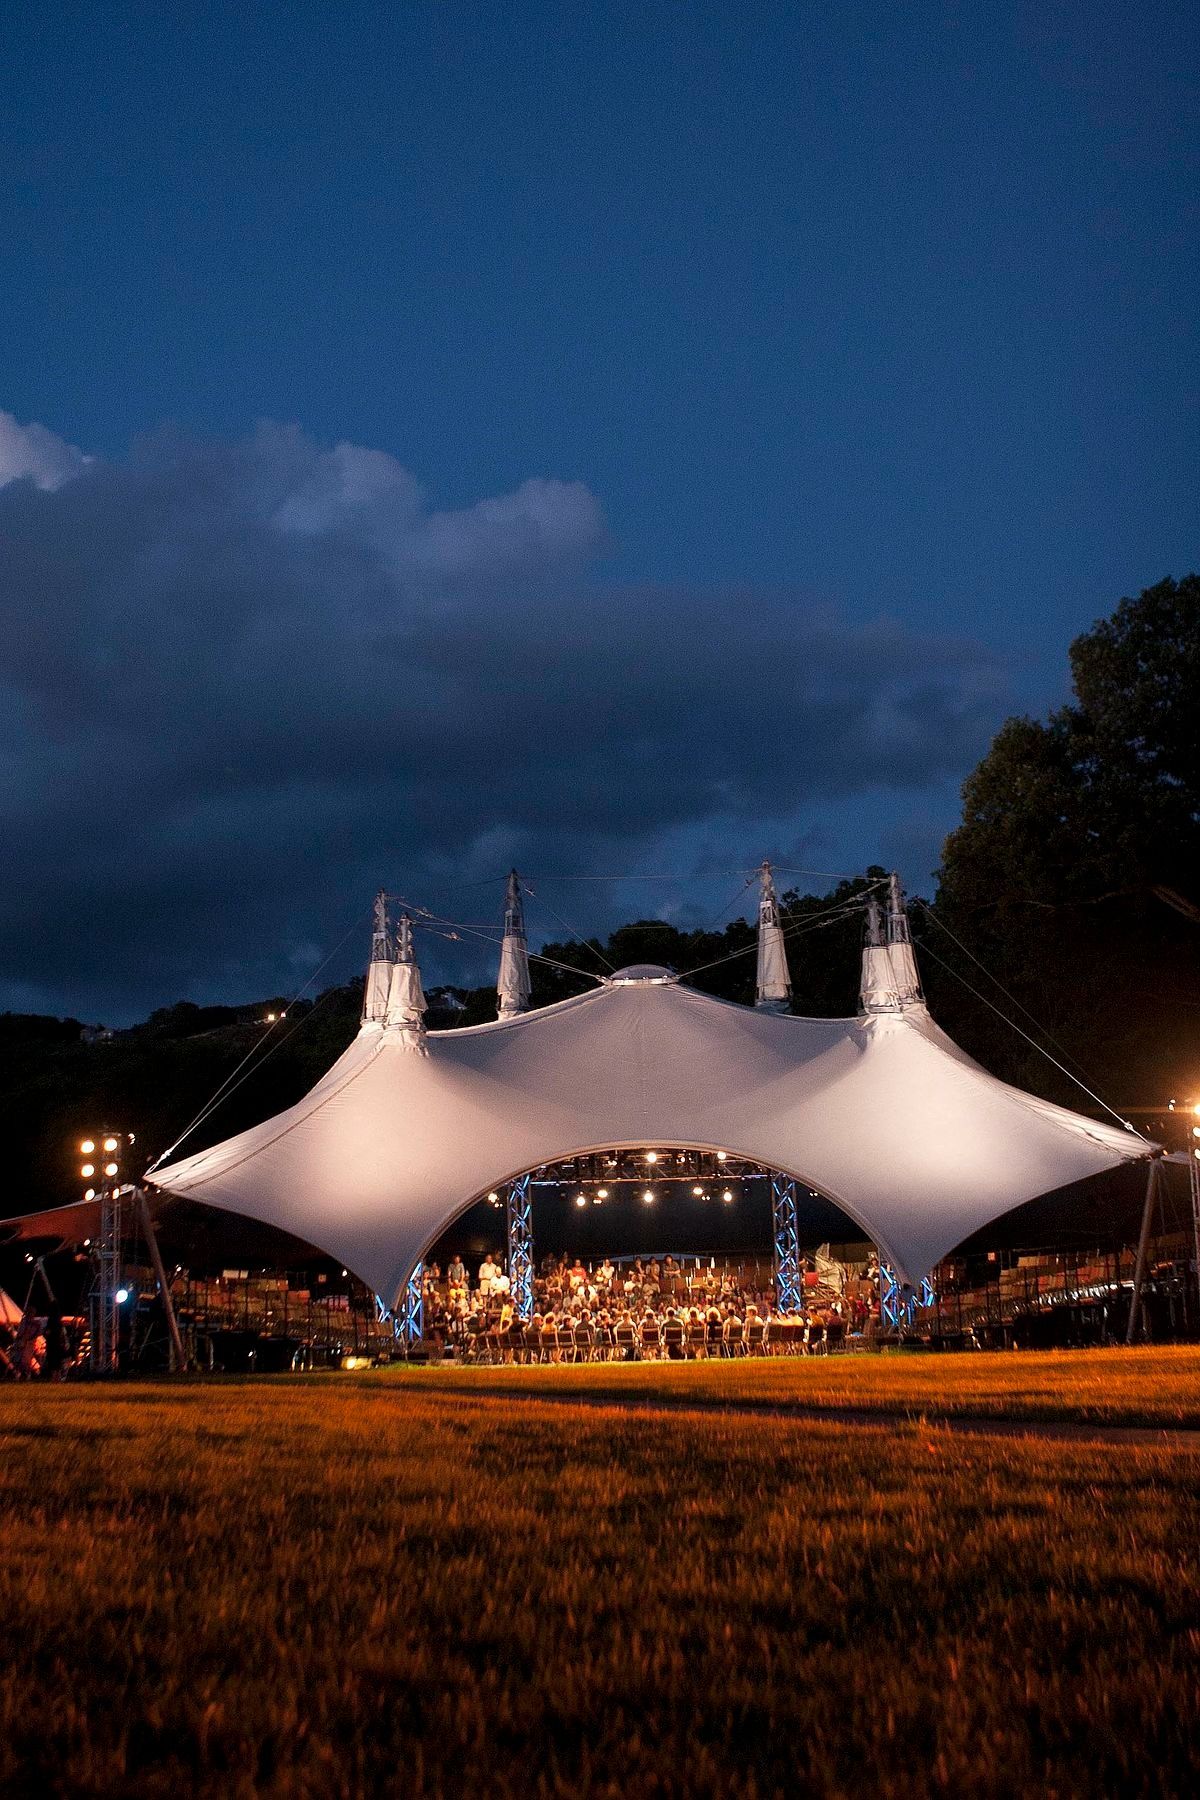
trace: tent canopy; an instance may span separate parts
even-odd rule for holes
[[[337,1256],[390,1305],[398,1304],[409,1274],[449,1225],[476,1200],[530,1169],[601,1149],[653,1146],[722,1150],[792,1176],[832,1199],[870,1236],[901,1277],[914,1284],[971,1232],[1033,1197],[1151,1153],[1144,1139],[1034,1098],[989,1076],[942,1033],[921,1003],[837,1021],[796,1017],[724,1003],[683,986],[665,969],[643,965],[618,972],[589,994],[486,1025],[434,1033],[415,1046],[412,1023],[369,1021],[327,1074],[298,1105],[230,1139],[153,1172],[154,1186],[281,1227]]]

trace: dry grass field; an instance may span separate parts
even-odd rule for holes
[[[940,1355],[897,1353],[875,1355],[721,1361],[486,1368],[397,1370],[393,1378],[442,1391],[565,1394],[660,1400],[674,1404],[707,1403],[900,1411],[916,1417],[989,1418],[1200,1428],[1200,1349],[1190,1345],[1139,1349]]]
[[[1195,1720],[1200,1667],[1200,1459],[1186,1441],[1136,1444],[961,1435],[927,1422],[852,1424],[718,1408],[720,1391],[879,1405],[952,1390],[972,1406],[1043,1406],[1056,1385],[1060,1418],[1099,1405],[1089,1358],[1005,1358],[750,1369],[421,1372],[0,1391],[0,1793],[164,1796],[468,1795],[490,1800],[519,1796],[1191,1795],[1200,1779]],[[1107,1418],[1143,1419],[1178,1387],[1191,1418],[1200,1356],[1106,1356]],[[521,1391],[528,1384],[593,1393],[617,1381],[653,1396],[691,1381],[708,1407],[545,1404]]]

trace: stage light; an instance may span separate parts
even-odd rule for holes
[[[89,1187],[85,1192],[84,1197],[85,1201],[92,1201],[96,1196],[96,1191],[94,1187]],[[84,1242],[90,1243],[90,1239]]]
[[[722,1200],[727,1203],[732,1202],[734,1197],[731,1190],[725,1189],[722,1194]]]
[[[1192,1135],[1197,1138],[1200,1138],[1200,1127],[1192,1127]]]
[[[597,1191],[600,1198],[605,1200],[608,1196],[609,1190],[605,1187],[600,1187]]]
[[[83,1177],[90,1177],[95,1173],[94,1165],[89,1162],[82,1164],[80,1172]]]
[[[112,1136],[104,1138],[103,1147],[104,1151],[108,1153],[114,1152],[118,1147],[118,1139]]]
[[[582,1207],[586,1205],[586,1197],[581,1194],[576,1197],[575,1203],[578,1207]]]
[[[695,1185],[692,1190],[694,1197],[703,1197],[704,1190],[701,1186]]]
[[[657,1162],[658,1158],[658,1153],[652,1149],[646,1152],[646,1160],[652,1164]]]
[[[119,1165],[115,1162],[108,1162],[104,1168],[104,1172],[107,1177],[114,1177],[119,1171]]]
[[[602,1204],[602,1196],[597,1192],[593,1197],[593,1204],[598,1206]]]
[[[1199,1104],[1194,1105],[1192,1110],[1196,1116],[1200,1117],[1200,1102]]]
[[[727,1154],[724,1150],[716,1152],[716,1157],[719,1162],[724,1162],[727,1158]]]
[[[93,1154],[95,1150],[95,1144],[93,1140],[89,1138],[82,1141],[79,1147],[82,1154],[87,1155]]]
[[[654,1202],[655,1196],[653,1190],[647,1188],[643,1193],[642,1197],[644,1204],[650,1204]]]
[[[129,1289],[122,1287],[116,1290],[114,1297],[117,1305],[122,1305],[126,1303],[130,1296]]]

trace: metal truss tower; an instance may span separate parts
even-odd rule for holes
[[[92,1280],[89,1298],[90,1330],[90,1367],[94,1373],[111,1373],[117,1369],[119,1349],[119,1310],[116,1296],[120,1280],[121,1234],[121,1190],[107,1184],[99,1193],[100,1211],[98,1234],[92,1249]]]
[[[781,1314],[800,1310],[802,1294],[796,1202],[796,1182],[789,1177],[774,1173],[772,1180],[773,1225],[776,1303]]]
[[[898,1330],[911,1328],[917,1306],[926,1309],[934,1305],[936,1296],[928,1276],[922,1281],[919,1295],[905,1284],[900,1283],[889,1264],[880,1263],[880,1310],[882,1322]]]
[[[423,1261],[417,1263],[410,1275],[404,1294],[403,1309],[403,1335],[409,1346],[423,1337],[423,1288],[424,1266]]]
[[[531,1175],[527,1174],[508,1185],[506,1197],[510,1291],[517,1316],[523,1324],[529,1324],[533,1314],[533,1253]]]

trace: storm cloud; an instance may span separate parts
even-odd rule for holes
[[[912,632],[886,614],[851,620],[795,591],[616,586],[602,579],[609,532],[599,501],[581,484],[540,478],[461,510],[439,510],[393,456],[348,444],[322,448],[297,428],[266,423],[239,444],[211,443],[163,432],[118,461],[88,458],[43,429],[0,416],[0,762],[6,877],[0,897],[0,1004],[126,1016],[180,995],[237,998],[283,985],[327,951],[381,883],[420,895],[483,879],[509,864],[597,870],[618,856],[635,863],[730,828],[761,844],[760,822],[802,839],[810,810],[887,789],[917,797],[969,768],[997,719],[999,670],[982,645]]]

